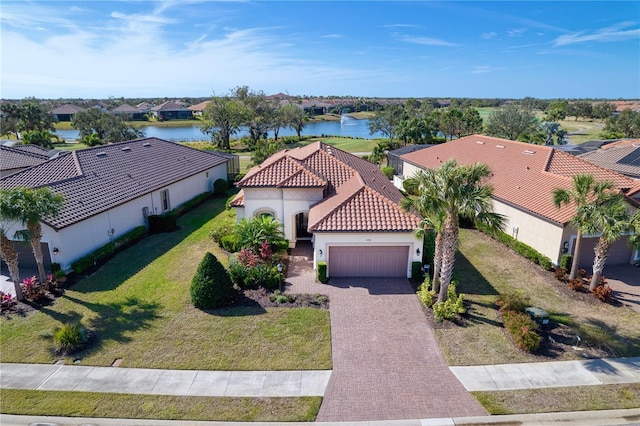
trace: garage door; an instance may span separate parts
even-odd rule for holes
[[[609,250],[606,262],[606,265],[618,265],[631,263],[632,250],[628,243],[628,237],[624,237],[612,244]],[[579,267],[587,270],[590,275],[593,264],[593,261],[595,256],[594,249],[598,241],[598,238],[583,238],[581,244],[580,250],[581,254],[578,261]]]
[[[409,246],[330,246],[328,262],[329,272],[329,277],[406,277],[408,260]]]

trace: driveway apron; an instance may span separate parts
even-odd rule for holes
[[[328,285],[316,283],[307,265],[298,264],[290,268],[286,290],[295,293],[322,293],[329,294],[332,343],[333,369],[317,421],[355,421],[432,418],[487,415],[487,413],[451,372],[443,357],[413,289],[407,279],[391,278],[332,278]]]

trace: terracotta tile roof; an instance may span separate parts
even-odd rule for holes
[[[151,107],[151,111],[157,112],[162,111],[190,111],[189,109],[178,104],[172,101],[167,101],[165,102],[152,108]]]
[[[188,107],[189,110],[194,111],[204,111],[207,105],[212,101],[209,100],[205,100],[207,101],[204,101],[194,105]]]
[[[54,108],[51,112],[51,114],[74,114],[78,112],[83,111],[84,109],[75,105],[71,104],[67,104]]]
[[[143,112],[140,109],[127,104],[123,104],[113,109],[111,112],[115,114],[139,114]]]
[[[640,146],[640,139],[622,139],[617,141],[609,143],[606,144],[601,146],[601,149],[617,148],[621,147],[636,146]]]
[[[489,183],[494,187],[494,198],[528,211],[554,222],[564,224],[569,221],[573,213],[571,206],[565,206],[558,210],[552,202],[552,191],[556,188],[571,188],[573,176],[580,173],[590,173],[600,180],[609,180],[614,182],[616,187],[628,195],[638,191],[638,183],[627,177],[595,165],[551,147],[535,145],[479,135],[473,135],[404,155],[400,158],[409,163],[424,168],[437,168],[450,158],[454,158],[461,164],[486,163],[493,172]]]
[[[381,172],[376,166],[358,157],[320,142],[316,142],[304,147],[278,153],[272,156],[259,166],[252,168],[238,184],[239,188],[279,187],[296,188],[324,187],[324,199],[313,205],[309,212],[309,230],[316,232],[384,232],[411,231],[416,228],[419,218],[402,210],[398,204],[403,196]],[[242,190],[232,201],[231,206],[242,206],[244,202],[244,194]]]
[[[124,203],[224,163],[228,160],[214,153],[198,150],[171,142],[155,138],[145,138],[75,151],[70,154],[56,158],[39,165],[0,179],[0,188],[49,186],[54,192],[63,194],[66,199],[61,216],[44,221],[58,230]]]

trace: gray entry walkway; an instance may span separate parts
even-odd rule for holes
[[[11,389],[54,390],[137,394],[221,397],[286,397],[323,396],[332,371],[210,371],[188,370],[165,370],[134,368],[76,366],[72,365],[14,364],[2,363],[0,367],[0,389]]]

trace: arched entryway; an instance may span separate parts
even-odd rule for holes
[[[296,214],[295,218],[296,240],[311,240],[312,234],[308,232],[308,212],[303,212]]]

